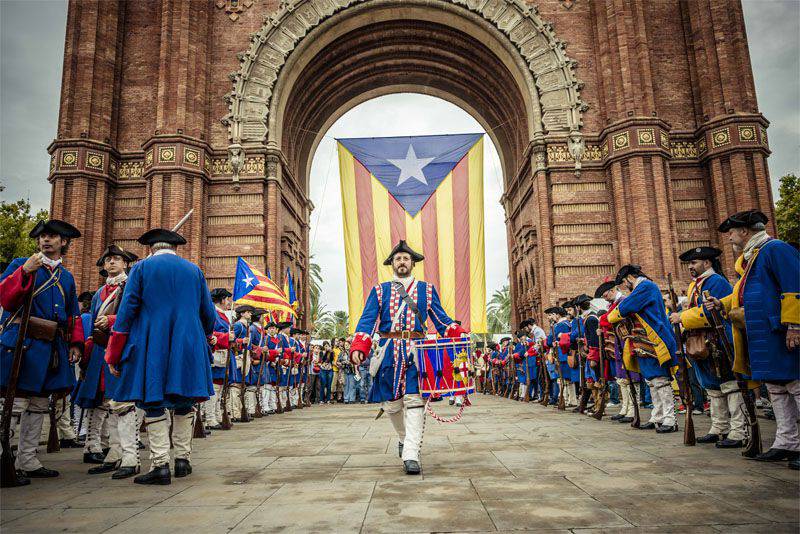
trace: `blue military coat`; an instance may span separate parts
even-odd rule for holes
[[[440,335],[444,335],[449,326],[454,322],[443,309],[437,292],[433,285],[423,281],[413,280],[407,290],[408,294],[416,303],[420,314],[420,319],[400,301],[398,291],[393,282],[384,282],[374,287],[370,292],[365,304],[364,310],[356,328],[356,340],[353,344],[353,351],[357,348],[359,339],[364,340],[371,337],[374,332],[405,331],[425,332],[428,318]],[[419,394],[419,377],[413,343],[403,340],[382,338],[379,342],[379,350],[385,353],[369,394],[369,402],[381,402],[397,399],[406,394]],[[397,314],[397,322],[393,325],[393,318]],[[404,381],[405,385],[404,392],[400,383]],[[400,371],[405,370],[405,375]]]
[[[33,279],[33,290],[37,292],[44,288],[32,301],[31,316],[54,321],[66,332],[67,338],[59,336],[52,342],[27,338],[16,390],[46,396],[54,392],[70,391],[76,383],[73,365],[69,361],[69,341],[83,343],[81,315],[73,275],[62,265],[58,265],[53,272],[46,267],[38,268]],[[0,304],[3,308],[0,324],[5,326],[0,337],[0,386],[7,386],[20,326],[12,321],[21,315],[23,296],[28,292],[22,287],[31,279],[22,275],[22,266],[28,258],[15,258],[0,276]],[[52,354],[57,364],[54,369],[49,368]]]
[[[554,324],[548,337],[547,340],[549,346],[555,347],[556,353],[558,357],[562,379],[573,381],[578,379],[578,370],[570,368],[568,364],[568,353],[562,349],[559,343],[559,339],[562,334],[566,333],[570,334],[572,329],[570,321],[565,318]]]
[[[186,404],[188,400],[207,400],[213,393],[211,373],[211,348],[208,339],[213,333],[217,315],[203,274],[199,267],[173,253],[158,253],[135,264],[130,272],[106,354],[106,360],[120,366],[121,376],[115,392],[115,401],[133,401],[155,407],[170,408]]]

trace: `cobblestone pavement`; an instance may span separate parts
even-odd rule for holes
[[[162,487],[143,487],[102,475],[88,476],[79,449],[41,456],[45,466],[62,471],[58,479],[33,481],[30,487],[3,489],[0,496],[2,532],[188,532],[193,534],[219,532],[473,532],[515,530],[593,532],[735,532],[798,533],[800,475],[782,463],[774,465],[744,460],[736,450],[718,450],[711,446],[684,447],[681,433],[662,435],[543,406],[478,395],[460,423],[444,425],[427,418],[423,450],[423,476],[404,476],[388,418],[375,419],[376,406],[317,406],[244,424],[195,442],[194,474]],[[707,416],[695,416],[697,432],[702,436],[710,424]],[[771,440],[775,425],[763,420],[765,440]],[[440,402],[435,407],[447,415],[453,409]]]

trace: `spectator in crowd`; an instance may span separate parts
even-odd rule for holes
[[[320,404],[326,403],[331,404],[331,388],[333,376],[333,370],[334,352],[329,341],[324,341],[320,356]]]
[[[340,355],[340,358],[343,358],[340,368],[344,376],[344,404],[351,404],[355,402],[356,395],[356,391],[358,387],[356,379],[356,370],[354,365],[350,361],[348,356],[350,351],[350,343],[346,340],[344,344],[344,349]]]
[[[377,342],[373,342],[372,348],[369,354],[368,353],[358,368],[360,379],[358,383],[358,389],[361,404],[366,404],[372,383],[372,378],[369,372],[369,367],[372,355],[377,346]]]
[[[308,393],[308,398],[310,403],[316,403],[320,397],[321,388],[320,371],[320,365],[321,347],[317,344],[310,345],[311,355],[309,366],[309,380],[307,386],[309,388]]]

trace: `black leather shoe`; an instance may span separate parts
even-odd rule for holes
[[[129,467],[121,467],[110,477],[115,480],[128,478],[134,475],[139,474],[140,470],[139,466],[133,467],[127,466]]]
[[[192,473],[192,469],[189,460],[183,459],[175,459],[174,472],[176,478],[181,478],[186,476]]]
[[[171,474],[168,464],[156,468],[145,474],[134,478],[134,483],[148,485],[167,485],[171,484]]]
[[[624,416],[620,414],[616,414],[618,415],[611,416],[610,419],[610,420],[615,421],[617,421],[623,418]]]
[[[144,444],[139,440],[137,442],[137,446],[138,450],[143,450],[146,448]]]
[[[59,472],[54,470],[48,469],[44,467],[41,467],[37,469],[32,471],[26,471],[22,470],[21,472],[24,477],[31,478],[53,478],[59,476]]]
[[[731,448],[741,448],[743,445],[743,440],[738,440],[728,439],[726,438],[716,443],[714,447],[724,449]]]
[[[621,424],[631,423],[633,422],[633,418],[631,417],[623,417],[617,420],[617,422]]]
[[[677,424],[670,426],[662,425],[657,427],[659,428],[656,428],[656,433],[662,433],[660,434],[677,432],[679,429]]]
[[[83,453],[83,463],[98,464],[103,464],[105,457],[105,453]]]
[[[16,470],[17,482],[17,487],[30,485],[30,479],[26,477],[24,472],[20,470]]]
[[[60,447],[63,448],[83,448],[84,445],[78,442],[74,439],[61,439],[60,442]]]
[[[644,424],[639,427],[642,430],[650,430],[655,429],[657,428],[656,424],[652,422],[649,422]]]
[[[222,430],[222,426],[219,424],[211,426],[208,427],[208,429],[212,431],[215,430]]]
[[[796,459],[794,460],[790,460],[788,463],[788,468],[794,470],[800,470],[800,460]]]
[[[101,474],[116,471],[120,462],[105,463],[105,462],[98,466],[89,469],[87,474]]]
[[[411,475],[416,475],[420,474],[421,470],[419,462],[412,460],[405,460],[404,463],[404,469],[406,474]]]
[[[773,462],[785,460],[797,460],[799,456],[797,451],[786,450],[784,449],[770,448],[769,450],[753,458],[755,461]]]
[[[398,453],[400,458],[402,458],[402,455],[404,444],[403,442],[399,442],[398,445]]]
[[[102,454],[104,458],[108,453],[110,449],[110,447],[107,447],[102,449]]]
[[[696,441],[698,443],[705,444],[716,443],[720,441],[721,439],[720,435],[716,434],[705,434],[707,435],[697,438]]]

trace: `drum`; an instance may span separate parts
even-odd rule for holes
[[[426,340],[416,343],[416,351],[420,385],[419,390],[423,398],[435,398],[453,396],[463,396],[474,393],[475,387],[475,371],[474,358],[471,339],[467,333],[456,339],[447,338]]]

